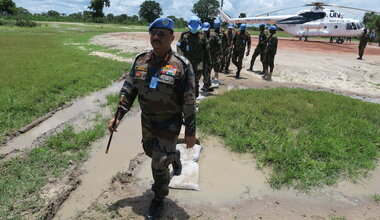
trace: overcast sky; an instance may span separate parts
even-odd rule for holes
[[[223,9],[232,17],[237,17],[242,12],[246,13],[248,16],[252,16],[274,10],[296,6],[300,6],[313,1],[311,0],[224,0],[224,4]],[[69,14],[86,10],[90,0],[13,0],[17,6],[25,8],[31,12],[34,13],[46,12],[50,10],[54,10],[63,13]],[[191,11],[194,4],[199,0],[156,0],[160,5],[163,10],[164,16],[175,15],[173,16],[187,18],[193,15]],[[112,7],[103,9],[105,14],[112,13],[115,15],[123,14],[132,15],[138,15],[141,3],[145,0],[110,0],[111,6]],[[372,10],[380,11],[380,0],[326,0],[325,3]],[[345,13],[346,17],[355,18],[360,20],[365,12],[357,12],[361,15],[355,15],[336,8],[335,10]],[[309,8],[307,7],[299,8],[276,13],[278,14],[293,14],[300,10]]]

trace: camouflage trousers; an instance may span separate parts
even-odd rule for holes
[[[182,123],[182,119],[181,114],[150,115],[143,113],[141,114],[142,134],[142,140],[143,148],[147,156],[152,157],[151,166],[154,182],[152,186],[152,190],[155,194],[154,199],[162,201],[169,193],[170,174],[168,166],[175,160],[175,156],[176,146]]]
[[[211,63],[206,63],[205,66],[205,74],[209,76],[210,79],[211,77],[211,72],[213,68],[215,72],[219,72],[220,71],[220,67],[221,67],[217,59],[216,58],[211,60]],[[207,88],[211,85],[211,81],[210,80],[210,84]]]
[[[241,70],[242,68],[242,64],[244,56],[244,52],[245,52],[244,50],[240,51],[242,50],[235,50],[233,51],[232,60],[233,64],[237,67],[238,70]]]
[[[205,71],[205,68],[201,69],[197,68],[198,67],[193,66],[194,68],[195,76],[196,94],[195,94],[197,98],[199,95],[199,83],[201,76],[203,76],[204,88],[208,88],[212,85],[211,84],[210,74]]]
[[[365,47],[359,47],[359,57],[362,57],[363,56]]]
[[[227,48],[225,52],[225,57],[224,55],[225,61],[225,70],[228,70],[229,67],[231,62],[232,55],[233,53],[232,54],[232,49],[228,48]]]
[[[265,57],[264,64],[264,71],[268,70],[268,66],[270,68],[270,72],[273,72],[274,68],[274,64],[275,54],[273,54],[267,53]]]
[[[261,46],[257,46],[252,56],[250,64],[250,68],[252,68],[256,59],[259,54],[260,56],[260,61],[262,62],[263,66],[264,69],[265,52],[265,47]]]

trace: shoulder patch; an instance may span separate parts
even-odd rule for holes
[[[174,51],[173,55],[184,63],[184,64],[189,65],[190,63],[190,61],[185,57],[175,52]]]
[[[151,51],[145,51],[143,52],[142,52],[136,55],[135,58],[135,59],[139,57],[144,56]]]

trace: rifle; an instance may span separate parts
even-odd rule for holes
[[[116,122],[118,119],[119,114],[121,106],[121,103],[124,101],[125,97],[124,95],[121,95],[118,105],[114,118],[114,120],[112,124],[112,128],[114,128],[116,124]],[[108,154],[109,149],[110,145],[113,135],[113,130],[110,134],[110,136],[108,142],[107,147],[105,151],[105,154]]]

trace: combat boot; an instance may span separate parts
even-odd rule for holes
[[[240,76],[240,71],[242,70],[238,69],[236,73],[235,77],[237,80]]]
[[[145,216],[145,219],[148,220],[153,220],[159,218],[160,218],[162,211],[164,207],[163,201],[161,201],[153,199],[149,208]]]
[[[182,166],[180,158],[180,151],[178,150],[176,150],[175,154],[175,158],[173,164],[172,162],[173,170],[174,175],[178,176],[181,175],[182,170]]]

